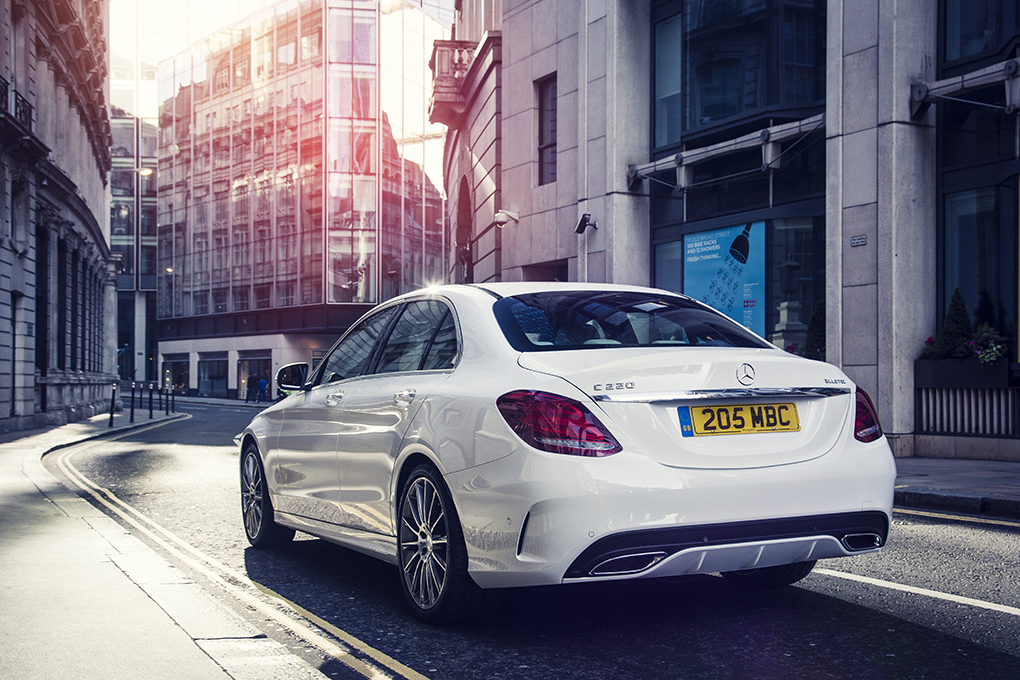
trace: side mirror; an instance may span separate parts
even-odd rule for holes
[[[278,391],[288,395],[302,389],[308,374],[309,367],[307,363],[302,362],[285,365],[279,369],[276,376],[276,383]]]

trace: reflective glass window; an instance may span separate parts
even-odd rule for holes
[[[442,302],[429,300],[411,303],[404,310],[381,351],[376,373],[411,371],[418,370],[425,353],[448,309]]]
[[[391,307],[375,314],[358,325],[340,342],[326,358],[317,384],[324,384],[343,380],[361,375],[367,364],[377,341],[387,326],[397,307]]]

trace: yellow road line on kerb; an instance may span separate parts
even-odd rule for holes
[[[1009,527],[1020,528],[1020,523],[994,519],[982,518],[963,515],[956,515],[900,508],[894,508],[894,513],[920,516],[941,519]]]
[[[114,514],[145,535],[162,548],[200,573],[224,591],[282,626],[326,654],[334,658],[367,678],[382,680],[400,677],[410,680],[428,680],[426,677],[333,625],[310,613],[273,591],[206,555],[119,498],[114,493],[91,482],[68,460],[77,450],[69,450],[59,455],[57,461],[58,468],[77,486]],[[340,643],[333,642],[278,609],[278,607],[305,618],[337,637]],[[393,672],[394,676],[352,655],[348,646]],[[269,597],[275,601],[275,607],[256,597],[249,589]],[[226,580],[217,571],[238,582],[240,586]],[[125,434],[103,440],[120,439]]]

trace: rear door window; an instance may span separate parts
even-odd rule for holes
[[[427,353],[431,355],[430,348],[442,327],[444,320],[451,317],[448,306],[437,300],[424,300],[408,303],[381,350],[375,373],[399,372],[420,370]],[[454,334],[454,351],[456,351],[456,338]]]

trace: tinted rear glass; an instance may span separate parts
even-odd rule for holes
[[[505,337],[517,351],[536,351],[628,347],[696,346],[774,348],[719,313],[685,298],[634,292],[551,291],[504,298],[495,303],[494,311]]]

